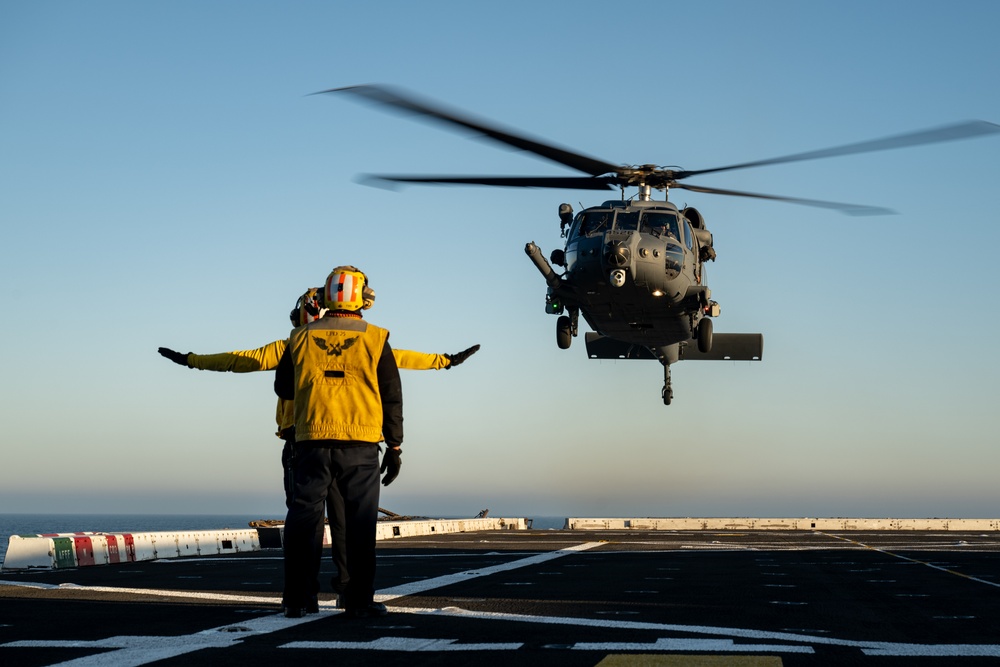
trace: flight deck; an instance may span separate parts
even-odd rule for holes
[[[982,664],[1000,660],[1000,532],[987,530],[895,530],[741,529],[646,530],[633,529],[489,530],[412,536],[378,542],[377,596],[390,610],[386,618],[344,619],[329,593],[320,593],[320,613],[287,620],[280,612],[282,552],[279,547],[217,555],[159,559],[90,567],[3,571],[0,580],[0,663],[22,667],[111,665],[212,666],[221,664],[378,665],[608,665],[817,665]],[[321,579],[327,587],[333,564],[325,557]]]

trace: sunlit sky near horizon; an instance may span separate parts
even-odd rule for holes
[[[548,253],[560,244],[557,205],[568,201],[577,209],[618,195],[560,190],[418,187],[389,191],[359,184],[359,173],[576,175],[562,166],[338,96],[311,96],[315,91],[363,83],[395,85],[541,139],[614,163],[673,165],[701,169],[872,139],[972,119],[999,122],[1000,4],[989,2],[639,2],[620,10],[599,2],[116,2],[11,2],[0,3],[0,348],[3,352],[0,512],[284,513],[271,373],[238,375],[186,370],[158,356],[157,346],[204,353],[253,348],[287,336],[294,299],[339,264],[356,264],[368,274],[379,297],[368,319],[391,330],[394,347],[452,353],[479,342],[483,350],[456,370],[404,373],[405,433],[402,475],[382,493],[381,506],[403,514],[565,516],[1000,516],[996,334],[1000,233],[994,206],[1000,173],[1000,136],[697,177],[697,185],[882,206],[898,214],[863,218],[787,204],[674,191],[670,199],[703,212],[719,253],[707,281],[722,309],[715,331],[764,333],[763,362],[682,362],[673,368],[675,403],[661,404],[662,369],[655,362],[587,360],[581,336],[567,352],[555,347],[555,318],[544,313],[545,282],[522,252],[528,240]]]

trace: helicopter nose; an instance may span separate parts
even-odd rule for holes
[[[612,240],[607,243],[604,255],[606,266],[609,270],[608,280],[613,287],[623,287],[626,281],[626,269],[630,267],[632,254],[628,246],[622,240]]]
[[[628,266],[631,258],[631,253],[629,248],[621,241],[613,241],[608,244],[606,251],[606,259],[609,266],[620,269]]]

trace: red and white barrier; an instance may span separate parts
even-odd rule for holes
[[[59,569],[192,556],[227,554],[260,550],[258,532],[254,529],[230,530],[220,530],[142,533],[102,533],[88,532],[33,535],[11,535],[7,550],[1,570],[46,569]]]

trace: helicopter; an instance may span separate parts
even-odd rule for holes
[[[314,94],[350,94],[384,107],[468,131],[574,169],[586,176],[457,176],[371,175],[364,178],[377,184],[440,184],[621,191],[621,198],[583,209],[574,215],[571,205],[563,203],[557,209],[565,248],[552,250],[548,262],[535,242],[526,243],[525,253],[546,281],[545,312],[556,316],[556,344],[566,350],[578,334],[580,314],[593,331],[585,334],[586,351],[590,359],[643,359],[660,361],[664,371],[663,404],[670,405],[673,398],[670,365],[682,360],[760,361],[764,352],[762,333],[713,333],[713,320],[722,313],[708,286],[706,265],[718,257],[703,215],[694,207],[679,208],[666,197],[673,188],[701,193],[772,200],[834,210],[851,215],[878,215],[894,213],[886,208],[705,187],[682,182],[691,176],[970,138],[1000,132],[1000,125],[984,121],[970,121],[836,147],[694,171],[653,165],[617,165],[525,136],[392,87],[380,85],[361,85],[324,90]],[[665,193],[663,200],[653,200],[653,190]],[[636,188],[637,194],[626,198],[628,188]]]

